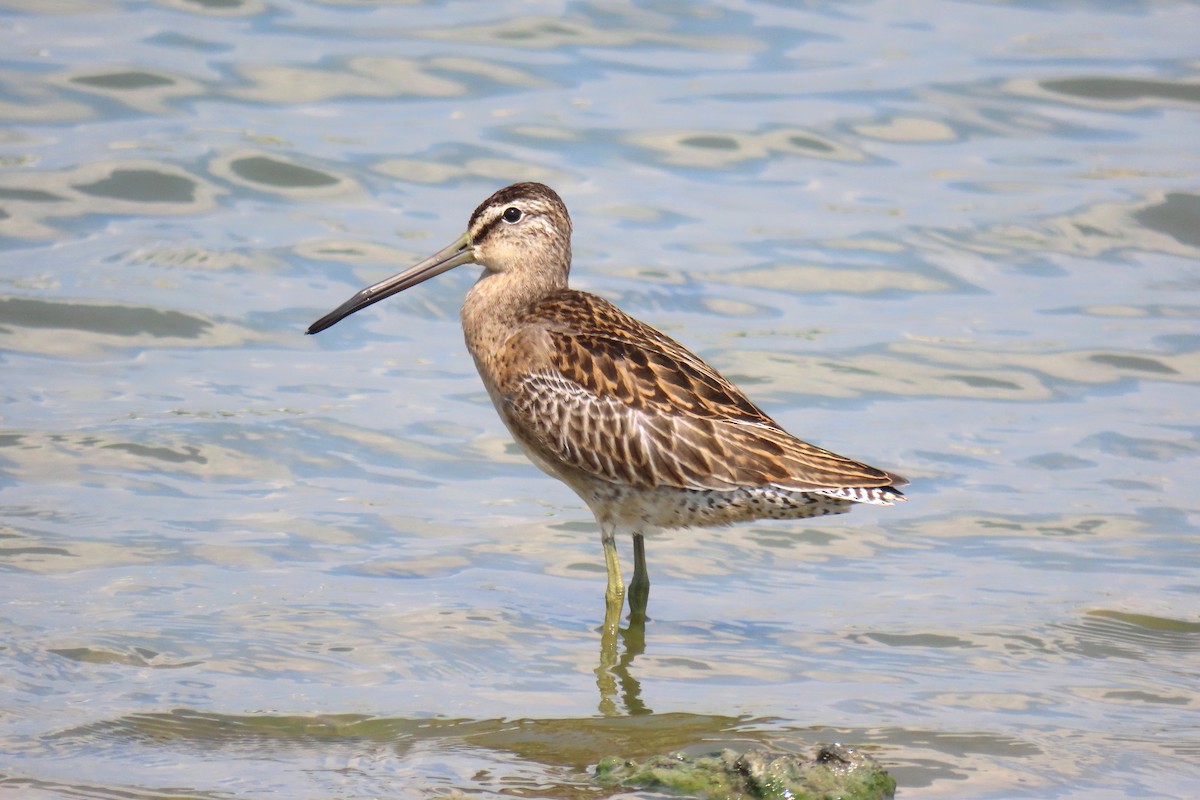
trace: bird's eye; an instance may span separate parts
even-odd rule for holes
[[[510,224],[518,222],[522,217],[522,212],[519,208],[513,207],[508,207],[503,213],[503,219]]]

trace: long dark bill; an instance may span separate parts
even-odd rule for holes
[[[464,233],[458,240],[426,259],[406,270],[358,292],[340,306],[315,322],[307,329],[306,334],[317,334],[354,313],[375,303],[456,267],[475,261],[468,234]]]

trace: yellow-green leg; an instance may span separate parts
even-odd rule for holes
[[[633,532],[634,570],[629,587],[630,615],[631,621],[644,621],[646,614],[650,585],[646,563],[645,555],[644,536],[639,532]]]
[[[605,595],[606,605],[605,626],[615,631],[620,619],[621,613],[624,603],[625,590],[620,568],[615,539],[615,529],[608,525],[602,525],[602,541],[604,550],[607,572],[607,585]]]

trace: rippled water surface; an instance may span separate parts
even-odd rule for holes
[[[1200,6],[1186,2],[443,3],[229,0],[0,0],[0,783],[25,797],[264,797],[593,796],[588,771],[602,757],[764,745],[797,752],[831,739],[868,748],[898,779],[901,797],[1186,798],[1200,781],[1200,596],[1196,475],[1200,462]],[[575,496],[526,462],[497,420],[462,342],[456,310],[474,275],[459,269],[310,338],[304,327],[354,292],[452,241],[477,203],[506,182],[548,181],[574,214],[575,285],[601,294],[696,349],[795,434],[910,477],[910,503],[825,519],[663,533],[647,541],[654,585],[645,637],[623,636],[615,665],[601,664],[603,561],[593,519]]]

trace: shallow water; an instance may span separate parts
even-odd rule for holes
[[[602,757],[763,745],[797,751],[831,739],[866,747],[894,773],[903,797],[1187,797],[1200,777],[1197,504],[1189,483],[1200,458],[1200,254],[1198,6],[1188,3],[559,3],[523,4],[216,1],[0,0],[0,595],[0,786],[28,797],[426,797],[434,794],[592,796],[587,771]],[[526,463],[496,419],[460,338],[456,308],[474,276],[460,269],[313,337],[302,330],[357,289],[450,242],[490,191],[521,178],[552,183],[575,218],[575,280],[695,348],[796,434],[910,477],[910,503],[813,521],[662,533],[647,541],[653,588],[645,639],[623,637],[616,666],[599,670],[604,566],[592,517],[570,492]]]

